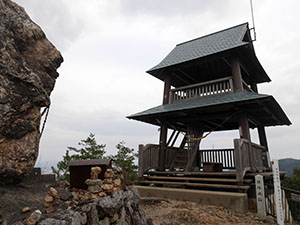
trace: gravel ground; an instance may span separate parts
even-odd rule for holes
[[[222,225],[229,224],[272,224],[276,224],[276,221],[272,217],[268,217],[263,220],[257,217],[257,215],[253,213],[242,214],[234,212],[227,210],[222,207],[210,206],[206,206],[200,205],[196,203],[190,202],[185,202],[169,200],[157,199],[143,199],[142,206],[146,214],[149,221],[154,225],[183,225],[222,224]]]

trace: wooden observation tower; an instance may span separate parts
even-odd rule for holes
[[[156,66],[146,72],[164,82],[163,104],[159,106],[131,115],[128,118],[159,126],[160,130],[159,144],[139,145],[139,170],[140,182],[146,184],[168,185],[172,184],[208,189],[249,190],[249,175],[259,173],[271,171],[271,165],[265,127],[292,124],[273,96],[258,93],[257,84],[271,81],[256,56],[250,34],[248,23],[244,23],[218,32],[179,44]],[[239,129],[239,137],[233,140],[233,149],[199,149],[200,143],[210,132],[226,131]],[[252,143],[249,128],[257,128],[259,143]],[[180,133],[184,134],[182,140],[177,140]],[[180,141],[179,147],[174,145]]]

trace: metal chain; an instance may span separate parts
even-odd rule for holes
[[[44,131],[45,127],[49,112],[50,108],[50,102],[49,104],[44,110],[41,115],[42,116],[46,113],[43,123],[40,135],[40,139],[41,138]]]

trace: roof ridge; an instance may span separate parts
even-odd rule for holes
[[[250,23],[246,22],[238,25],[236,25],[232,27],[227,28],[219,31],[208,34],[197,38],[187,41],[177,44],[176,46],[179,46],[190,42],[204,38],[218,33],[224,32],[224,31],[232,29],[243,25],[247,25],[247,29],[249,24]]]

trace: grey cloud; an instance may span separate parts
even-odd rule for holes
[[[187,1],[177,0],[166,0],[162,1],[156,0],[145,0],[141,1],[137,0],[121,0],[121,8],[123,12],[129,15],[134,15],[139,14],[160,16],[169,17],[176,16],[180,15],[185,16],[198,14],[209,11],[213,11],[210,9],[214,9],[214,13],[218,13],[220,14],[225,11],[226,8],[230,6],[230,0],[218,1],[220,0],[209,0],[211,1],[203,0],[191,0]]]
[[[76,40],[84,30],[84,22],[82,18],[71,11],[70,7],[62,0],[58,1],[48,0],[31,0],[29,1],[15,0],[15,2],[25,8],[26,12],[29,14],[33,21],[40,25],[46,34],[48,38],[59,50],[63,50],[68,48],[70,44]]]

